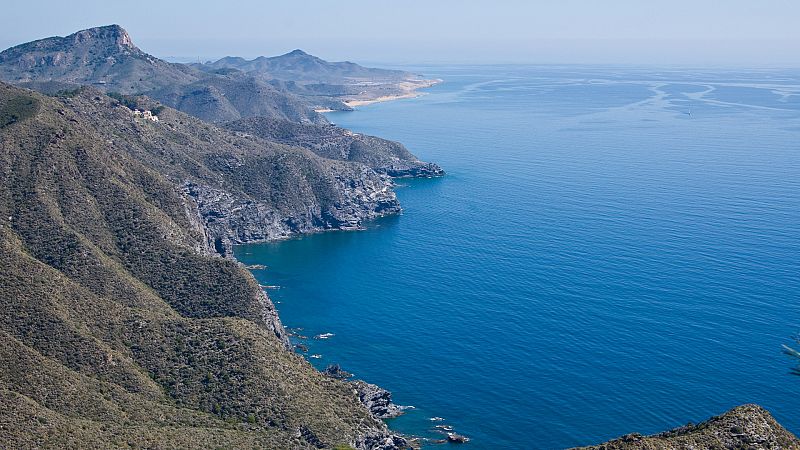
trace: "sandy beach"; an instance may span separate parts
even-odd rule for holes
[[[440,79],[434,79],[432,80],[408,80],[397,84],[397,87],[403,92],[398,94],[387,95],[371,98],[347,100],[344,102],[347,106],[352,107],[362,106],[382,102],[419,97],[425,93],[417,91],[420,89],[427,88],[444,81]]]

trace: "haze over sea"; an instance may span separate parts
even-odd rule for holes
[[[389,424],[396,430],[436,438],[432,426],[444,422],[472,439],[469,448],[558,448],[595,443],[630,432],[652,433],[704,419],[746,402],[765,406],[789,431],[800,432],[800,378],[788,374],[792,363],[780,351],[800,329],[800,70],[687,70],[625,67],[541,66],[411,67],[429,77],[445,79],[423,97],[362,107],[358,111],[329,114],[330,120],[354,131],[399,140],[423,160],[438,162],[449,174],[441,179],[398,181],[404,215],[380,220],[360,232],[331,232],[283,242],[239,247],[236,255],[245,264],[265,264],[269,268],[253,272],[262,284],[281,286],[269,292],[286,327],[303,327],[302,335],[335,333],[329,340],[304,340],[318,368],[335,362],[358,377],[391,390],[397,403],[417,407]]]

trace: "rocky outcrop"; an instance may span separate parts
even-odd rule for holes
[[[392,400],[392,393],[376,385],[365,382],[361,380],[354,380],[351,383],[358,394],[360,400],[364,404],[374,417],[381,419],[387,419],[397,417],[403,413],[404,408],[393,403]]]
[[[398,450],[410,448],[411,446],[410,442],[405,438],[397,434],[376,432],[378,433],[369,433],[361,437],[354,443],[354,447],[359,450]]]
[[[407,162],[404,161],[400,162],[395,162],[375,169],[380,173],[384,173],[393,178],[429,178],[443,176],[445,173],[441,167],[434,163],[429,163],[417,161],[413,161]]]
[[[340,199],[329,208],[314,198],[309,198],[300,210],[285,213],[268,202],[189,181],[183,183],[183,190],[195,203],[206,230],[207,236],[216,252],[224,256],[232,256],[232,246],[236,244],[284,239],[295,235],[335,229],[342,230],[359,229],[365,221],[385,215],[400,213],[401,209],[395,193],[391,189],[391,182],[368,170],[356,168],[348,174],[339,173],[330,175]]]
[[[337,379],[344,380],[348,379],[353,376],[353,374],[342,369],[340,365],[336,364],[330,364],[326,369],[322,371],[323,374],[329,377]]]
[[[750,404],[737,407],[723,414],[696,425],[688,425],[655,435],[645,436],[638,434],[630,434],[599,445],[580,448],[586,450],[621,450],[648,449],[657,450],[704,449],[800,449],[800,440],[776,422],[769,412],[757,405]]]
[[[380,419],[389,419],[401,415],[406,408],[392,403],[392,393],[376,385],[368,383],[362,380],[352,380],[348,382],[354,389],[363,405],[369,410],[373,417]],[[322,373],[328,377],[340,380],[347,380],[354,376],[353,374],[342,369],[340,365],[336,364],[330,364]]]

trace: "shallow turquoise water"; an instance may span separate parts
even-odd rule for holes
[[[629,432],[650,433],[705,418],[742,403],[755,402],[767,407],[789,429],[800,433],[800,378],[788,374],[791,363],[779,350],[800,327],[800,71],[695,71],[667,69],[576,67],[462,66],[415,68],[446,81],[421,98],[368,106],[355,112],[330,114],[331,120],[352,130],[400,140],[423,159],[439,162],[449,174],[443,179],[399,181],[403,215],[378,221],[365,231],[327,233],[279,243],[238,247],[237,256],[244,262],[266,264],[269,269],[253,272],[263,284],[281,286],[269,291],[287,327],[302,327],[305,336],[334,332],[332,339],[306,341],[319,367],[335,362],[364,379],[392,390],[398,403],[417,407],[389,425],[401,431],[435,438],[430,417],[441,416],[458,431],[472,438],[469,448],[557,448],[594,443]]]

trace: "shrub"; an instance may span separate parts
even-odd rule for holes
[[[138,104],[137,100],[133,97],[124,95],[120,93],[116,92],[110,92],[106,95],[116,100],[121,104],[133,110],[138,108]]]

